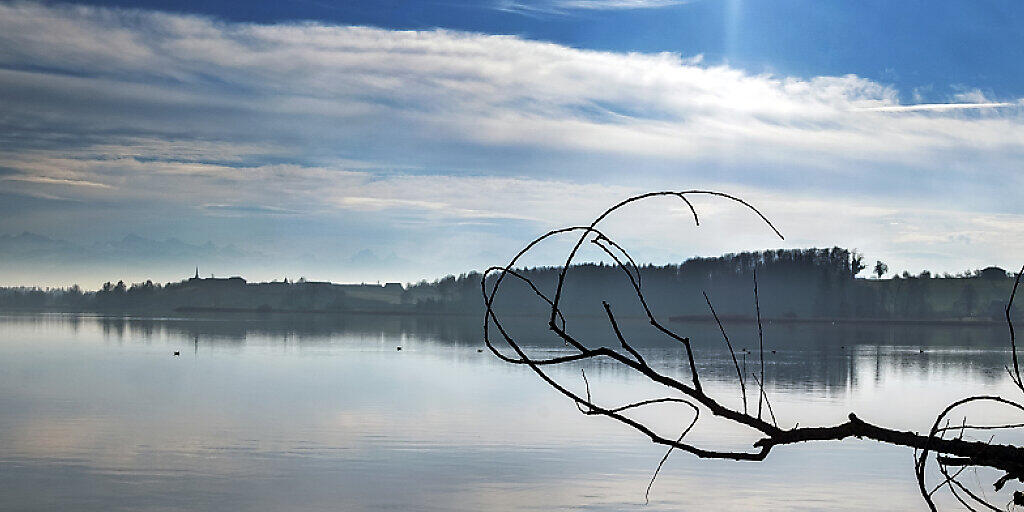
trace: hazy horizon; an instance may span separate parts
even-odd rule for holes
[[[132,234],[123,239],[84,247],[47,239],[46,245],[61,244],[64,249],[47,253],[41,261],[25,262],[19,269],[22,282],[0,283],[0,287],[20,288],[65,288],[77,285],[84,291],[96,291],[105,283],[122,281],[128,285],[150,281],[158,284],[179,282],[193,277],[198,271],[200,278],[242,277],[249,283],[299,280],[329,282],[340,284],[383,284],[390,282],[413,284],[423,281],[432,282],[448,276],[457,276],[486,270],[482,268],[458,269],[431,274],[418,270],[395,269],[407,260],[391,253],[383,258],[367,249],[340,260],[344,263],[318,267],[314,257],[303,265],[276,267],[269,263],[240,255],[234,246],[219,247],[211,242],[201,245],[193,245],[174,239],[159,241],[151,240]],[[693,259],[719,257],[744,251],[734,251],[727,253],[689,256],[679,260],[657,262],[638,260],[640,266],[678,265]],[[938,272],[926,269],[933,277],[967,274],[994,265],[980,264],[976,267],[961,269],[955,272]],[[862,255],[866,266],[856,277],[873,279],[874,260]],[[573,264],[603,263],[607,265],[615,262],[594,253],[593,258],[580,260]],[[149,243],[158,248],[172,249],[171,258],[152,253]],[[905,273],[906,269],[887,268],[883,277],[887,278]],[[65,272],[63,258],[77,258],[70,272]],[[562,265],[552,257],[550,262],[537,262],[537,266],[557,267]],[[771,247],[752,251],[776,250],[781,248]],[[39,236],[26,232],[18,236]],[[1003,269],[1015,273],[1014,267]],[[4,235],[0,235],[0,243],[4,242]]]

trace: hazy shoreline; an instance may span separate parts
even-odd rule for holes
[[[443,317],[476,317],[480,315],[475,312],[395,310],[372,310],[277,309],[217,307],[185,307],[166,310],[121,309],[115,310],[73,310],[54,308],[6,308],[0,308],[0,313],[23,313],[27,314],[44,313],[108,315],[115,316],[137,315],[148,316],[164,316],[169,314],[264,315],[290,315],[345,316],[352,315],[375,316]],[[845,317],[762,317],[761,322],[765,324],[826,324],[889,325],[932,325],[988,327],[1007,324],[1005,319],[984,318],[867,318]],[[715,322],[715,318],[710,315],[672,315],[667,317],[668,322],[681,323],[702,323]],[[731,323],[757,323],[757,316],[743,315],[718,315],[721,321]],[[535,312],[506,313],[502,316],[543,318],[547,315]],[[574,314],[578,318],[604,318],[596,314]],[[646,319],[641,315],[620,315],[624,319]]]

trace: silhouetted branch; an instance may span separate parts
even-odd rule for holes
[[[620,246],[612,240],[600,235],[592,241],[593,243],[605,242],[614,247],[624,254],[634,269],[636,285],[638,287],[642,287],[642,279],[639,267],[630,255]],[[602,246],[605,252],[609,252],[607,249]]]
[[[646,363],[641,355],[626,342],[616,322],[612,312],[610,306],[607,302],[602,301],[602,303],[606,312],[615,334],[620,342],[621,346],[634,357],[637,361],[639,363],[646,366]]]
[[[760,389],[758,404],[758,418],[761,418],[762,410],[762,401],[766,398],[763,385],[765,381],[765,368],[764,355],[763,332],[760,312],[758,290],[758,286],[756,268],[753,271],[754,290],[755,308],[757,321],[759,346],[760,368],[760,379],[757,383]],[[773,419],[774,422],[774,414]]]
[[[670,446],[658,464],[645,492],[645,504],[649,503],[649,495],[654,483],[664,464],[674,449],[674,446]],[[700,413],[700,409],[691,403],[685,402],[693,408],[694,413],[694,417],[688,426],[681,432],[680,436],[676,439],[676,443],[680,443],[685,436],[689,433],[696,424],[699,419]]]
[[[756,375],[752,373],[751,375],[755,380],[759,387],[761,397],[766,405],[772,419],[773,425],[777,426],[777,421],[770,403],[767,396],[765,392],[763,381],[759,380]],[[758,418],[760,418],[760,414],[759,412]]]
[[[989,467],[1005,474],[997,482],[997,492],[1007,482],[1014,479],[1024,481],[1024,447],[965,440],[964,431],[1006,429],[1021,426],[1017,424],[968,426],[965,418],[960,427],[950,427],[948,417],[955,408],[968,404],[984,402],[1024,411],[1024,406],[998,396],[973,396],[955,402],[940,412],[928,434],[897,430],[871,424],[850,413],[846,422],[829,426],[780,428],[766,392],[763,336],[756,273],[754,279],[754,304],[758,319],[760,373],[750,373],[758,387],[758,412],[755,417],[748,412],[745,384],[745,371],[741,369],[732,345],[706,292],[704,296],[730,352],[740,385],[743,404],[742,411],[726,406],[703,389],[690,340],[659,323],[643,293],[641,269],[624,248],[596,228],[599,223],[621,207],[645,199],[663,196],[677,197],[685,202],[693,214],[695,224],[700,225],[697,212],[687,195],[710,195],[738,202],[758,215],[777,236],[783,237],[767,218],[749,203],[730,195],[711,191],[693,190],[680,192],[655,192],[631,197],[607,209],[588,226],[576,226],[550,231],[530,242],[505,265],[488,269],[481,281],[481,290],[486,308],[483,327],[484,341],[489,350],[505,362],[526,366],[555,390],[572,401],[583,414],[608,417],[642,433],[654,442],[669,447],[648,484],[647,497],[664,463],[673,450],[680,450],[702,458],[756,461],[764,460],[775,447],[814,441],[839,441],[852,436],[915,449],[915,472],[924,501],[934,511],[933,495],[940,489],[947,488],[964,507],[973,510],[967,498],[992,507],[957,480],[967,467]],[[591,241],[613,260],[622,270],[652,328],[684,346],[691,377],[689,384],[652,367],[630,343],[621,330],[610,305],[602,301],[605,314],[622,351],[603,346],[593,348],[569,333],[566,319],[560,308],[566,275],[583,243],[592,236]],[[571,353],[550,358],[534,358],[504,327],[493,303],[507,274],[523,282],[549,307],[547,329],[565,343]],[[556,381],[545,369],[549,366],[604,358],[680,396],[637,400],[623,405],[601,405],[593,395],[585,371],[581,370],[586,393],[582,396]],[[579,237],[559,271],[554,293],[551,299],[524,275],[513,270],[521,258],[540,243],[552,237],[577,232]],[[698,422],[702,408],[715,416],[748,428],[760,434],[749,452],[708,449],[686,441],[685,437]],[[683,403],[694,410],[694,417],[677,438],[667,438],[642,421],[633,418],[628,414],[647,405]],[[925,469],[930,454],[934,454],[945,480],[930,490],[925,481]],[[1007,309],[1013,361],[1011,377],[1021,387],[1015,340],[1010,314],[1013,297],[1020,279],[1019,273]],[[495,345],[494,331],[513,355],[506,354]],[[772,419],[770,424],[762,418],[762,405],[766,405]],[[957,437],[945,439],[945,433],[960,430]],[[960,470],[949,474],[946,466],[961,466]]]
[[[731,343],[719,318],[706,292],[702,292],[705,299],[714,319],[718,326],[732,358],[738,378],[741,389],[741,393],[743,405],[745,415],[747,412],[747,401],[745,387],[745,380],[744,378]],[[758,419],[761,419],[759,414]]]
[[[1017,350],[1015,340],[1015,334],[1011,316],[1011,311],[1014,298],[1024,270],[1023,265],[1021,271],[1017,273],[1012,291],[1005,310],[1005,316],[1009,331],[1012,356],[1013,371],[1011,374],[1011,378],[1020,389],[1024,392],[1024,381],[1022,381],[1020,373]],[[1011,371],[1007,367],[1007,372]]]

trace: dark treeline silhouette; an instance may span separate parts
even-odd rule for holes
[[[0,308],[29,309],[51,309],[67,311],[188,311],[192,310],[235,311],[411,311],[418,292],[405,290],[401,283],[388,283],[382,286],[364,284],[342,285],[323,282],[310,282],[303,279],[293,282],[287,280],[262,283],[248,283],[240,277],[203,279],[199,276],[176,283],[161,284],[150,281],[128,285],[122,281],[105,283],[99,291],[83,292],[77,287],[41,290],[37,288],[0,288]]]
[[[981,321],[1001,319],[1006,290],[1013,277],[996,267],[941,278],[933,277],[927,271],[915,276],[905,272],[890,279],[856,277],[868,267],[859,252],[835,247],[827,249],[781,249],[690,259],[681,264],[641,265],[638,271],[646,294],[658,314],[675,318],[706,317],[709,313],[702,291],[708,294],[720,316],[738,318],[750,318],[753,275],[756,270],[760,285],[762,316],[773,320],[833,319]],[[0,288],[0,308],[47,309],[70,311],[286,311],[483,314],[479,298],[481,273],[473,272],[410,285],[344,285],[311,281],[248,283],[241,278],[203,279],[197,276],[174,284],[109,282],[96,292],[84,292],[77,286],[59,289]],[[643,314],[621,267],[602,263],[574,264],[565,277],[567,285],[561,309],[572,314],[602,314],[600,300],[608,300],[622,316]],[[494,306],[510,314],[544,314],[544,303],[533,300],[534,292],[520,281],[509,282]],[[561,267],[535,267],[516,270],[546,294],[552,293]]]
[[[760,284],[762,314],[765,318],[780,319],[976,320],[997,320],[1002,318],[1006,290],[1013,277],[996,267],[935,279],[927,272],[914,276],[907,273],[890,279],[866,279],[857,277],[866,267],[862,254],[834,246],[829,249],[784,249],[739,253],[707,258],[694,258],[678,265],[640,265],[638,272],[651,307],[660,315],[680,317],[706,317],[710,313],[702,292],[707,292],[720,316],[751,318],[753,275],[755,270]],[[622,315],[643,315],[621,266],[599,263],[575,264],[568,270],[560,310],[574,314],[602,314],[601,300],[607,300]],[[477,311],[481,309],[478,298],[480,274],[470,273],[458,277],[450,276],[435,283],[422,283],[416,286],[433,288],[438,296],[420,301],[417,306],[424,311]],[[535,300],[535,292],[518,279],[512,279],[495,302],[495,308],[510,313],[545,313],[548,309],[545,303]],[[535,267],[516,270],[518,274],[528,279],[549,297],[553,295],[561,267]]]

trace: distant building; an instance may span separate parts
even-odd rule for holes
[[[1001,280],[1007,278],[1007,271],[999,267],[994,266],[990,266],[980,271],[979,276],[981,279],[994,280]]]
[[[388,291],[404,291],[404,288],[402,284],[398,282],[386,282],[383,288]]]
[[[188,283],[192,285],[208,287],[207,286],[227,287],[238,286],[244,286],[246,283],[245,279],[238,276],[235,276],[227,278],[216,278],[212,277],[203,279],[199,275],[198,268],[197,266],[194,277],[188,279]]]

